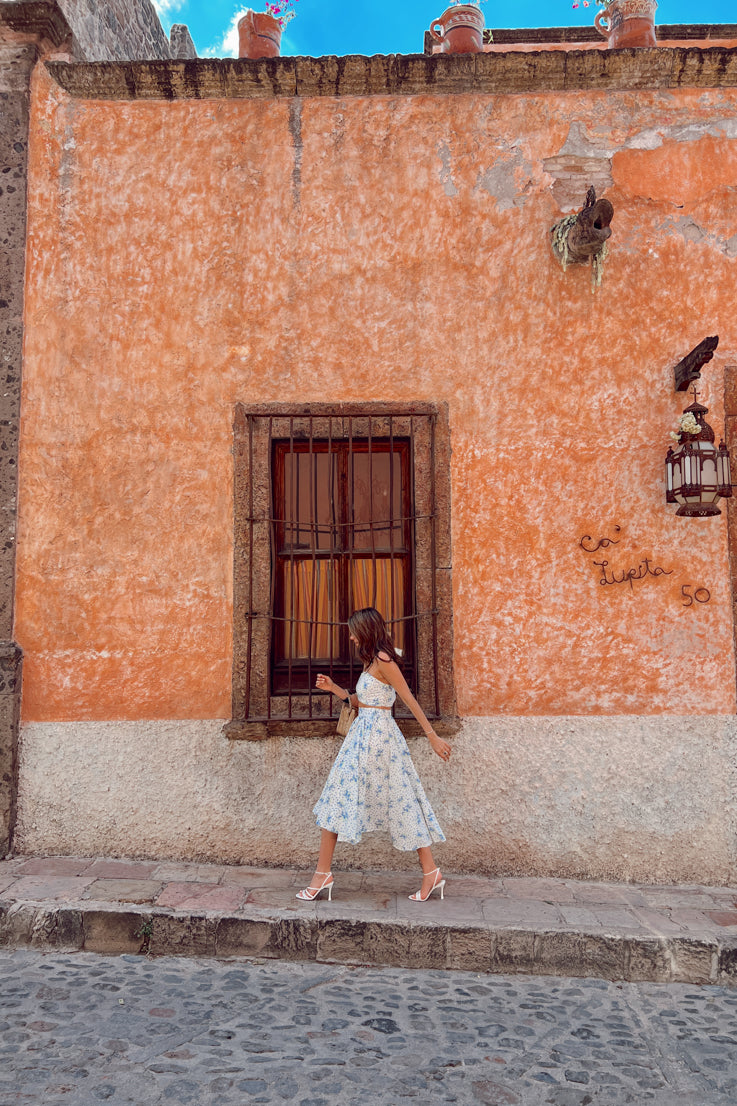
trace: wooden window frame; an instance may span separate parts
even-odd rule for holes
[[[453,677],[452,589],[450,503],[450,443],[447,405],[427,403],[276,404],[236,405],[234,423],[234,594],[232,718],[223,731],[231,739],[259,740],[272,736],[334,736],[337,705],[330,697],[314,692],[284,695],[271,695],[272,627],[274,609],[273,490],[273,443],[291,439],[409,439],[410,474],[415,521],[414,546],[414,609],[418,615],[416,625],[417,697],[439,733],[454,733],[458,728]],[[414,719],[397,711],[403,730],[409,735],[420,732]]]

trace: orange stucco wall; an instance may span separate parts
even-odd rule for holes
[[[73,101],[41,70],[36,77],[32,125],[16,634],[25,651],[23,718],[43,720],[229,717],[232,589],[232,417],[236,401],[447,400],[451,425],[455,669],[461,714],[567,714],[730,713],[736,705],[726,519],[680,520],[664,501],[663,461],[670,431],[686,402],[673,391],[672,366],[707,334],[720,334],[718,355],[704,371],[701,395],[718,435],[723,427],[723,369],[737,354],[733,296],[737,271],[737,143],[728,121],[737,117],[737,90],[245,100],[114,103]],[[601,291],[592,296],[588,268],[561,270],[549,251],[549,228],[561,215],[542,161],[560,153],[573,125],[612,167],[613,236]],[[618,574],[643,563],[665,571],[625,584],[600,584],[602,559]],[[708,589],[709,601],[685,606],[689,586]],[[586,554],[582,536],[619,542]]]

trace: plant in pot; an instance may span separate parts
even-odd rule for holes
[[[255,59],[280,56],[282,30],[296,14],[293,6],[298,0],[275,0],[271,2],[266,1],[264,12],[258,12],[248,9],[238,23],[239,47],[238,57]]]
[[[484,29],[484,16],[479,7],[486,0],[473,0],[469,3],[458,0],[451,0],[450,5],[439,18],[432,22],[429,29],[430,34],[435,41],[440,44],[444,53],[474,53],[483,51]]]
[[[657,45],[654,23],[655,11],[657,7],[657,0],[594,0],[599,10],[594,21],[595,28],[607,41],[608,49],[653,47]],[[583,0],[583,6],[588,8],[590,0]],[[578,0],[572,4],[574,9],[579,7]]]

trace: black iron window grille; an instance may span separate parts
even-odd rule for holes
[[[235,421],[235,514],[233,720],[226,729],[229,736],[259,738],[278,733],[332,734],[339,703],[314,688],[317,672],[328,672],[339,685],[353,688],[362,666],[348,639],[347,618],[354,608],[376,606],[388,622],[396,645],[402,650],[403,673],[430,718],[451,722],[455,716],[451,664],[449,483],[449,448],[446,412],[433,405],[364,404],[295,406],[275,404],[248,408],[238,404]]]

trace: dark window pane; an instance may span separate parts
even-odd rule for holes
[[[354,453],[351,458],[352,516],[353,548],[361,549],[387,550],[402,547],[402,527],[401,520],[403,513],[402,480],[402,453],[395,448],[390,454],[389,450]]]
[[[284,492],[283,516],[285,520],[282,548],[296,550],[328,550],[333,547],[336,541],[335,495],[337,458],[335,453],[301,451],[297,452],[283,452]]]

